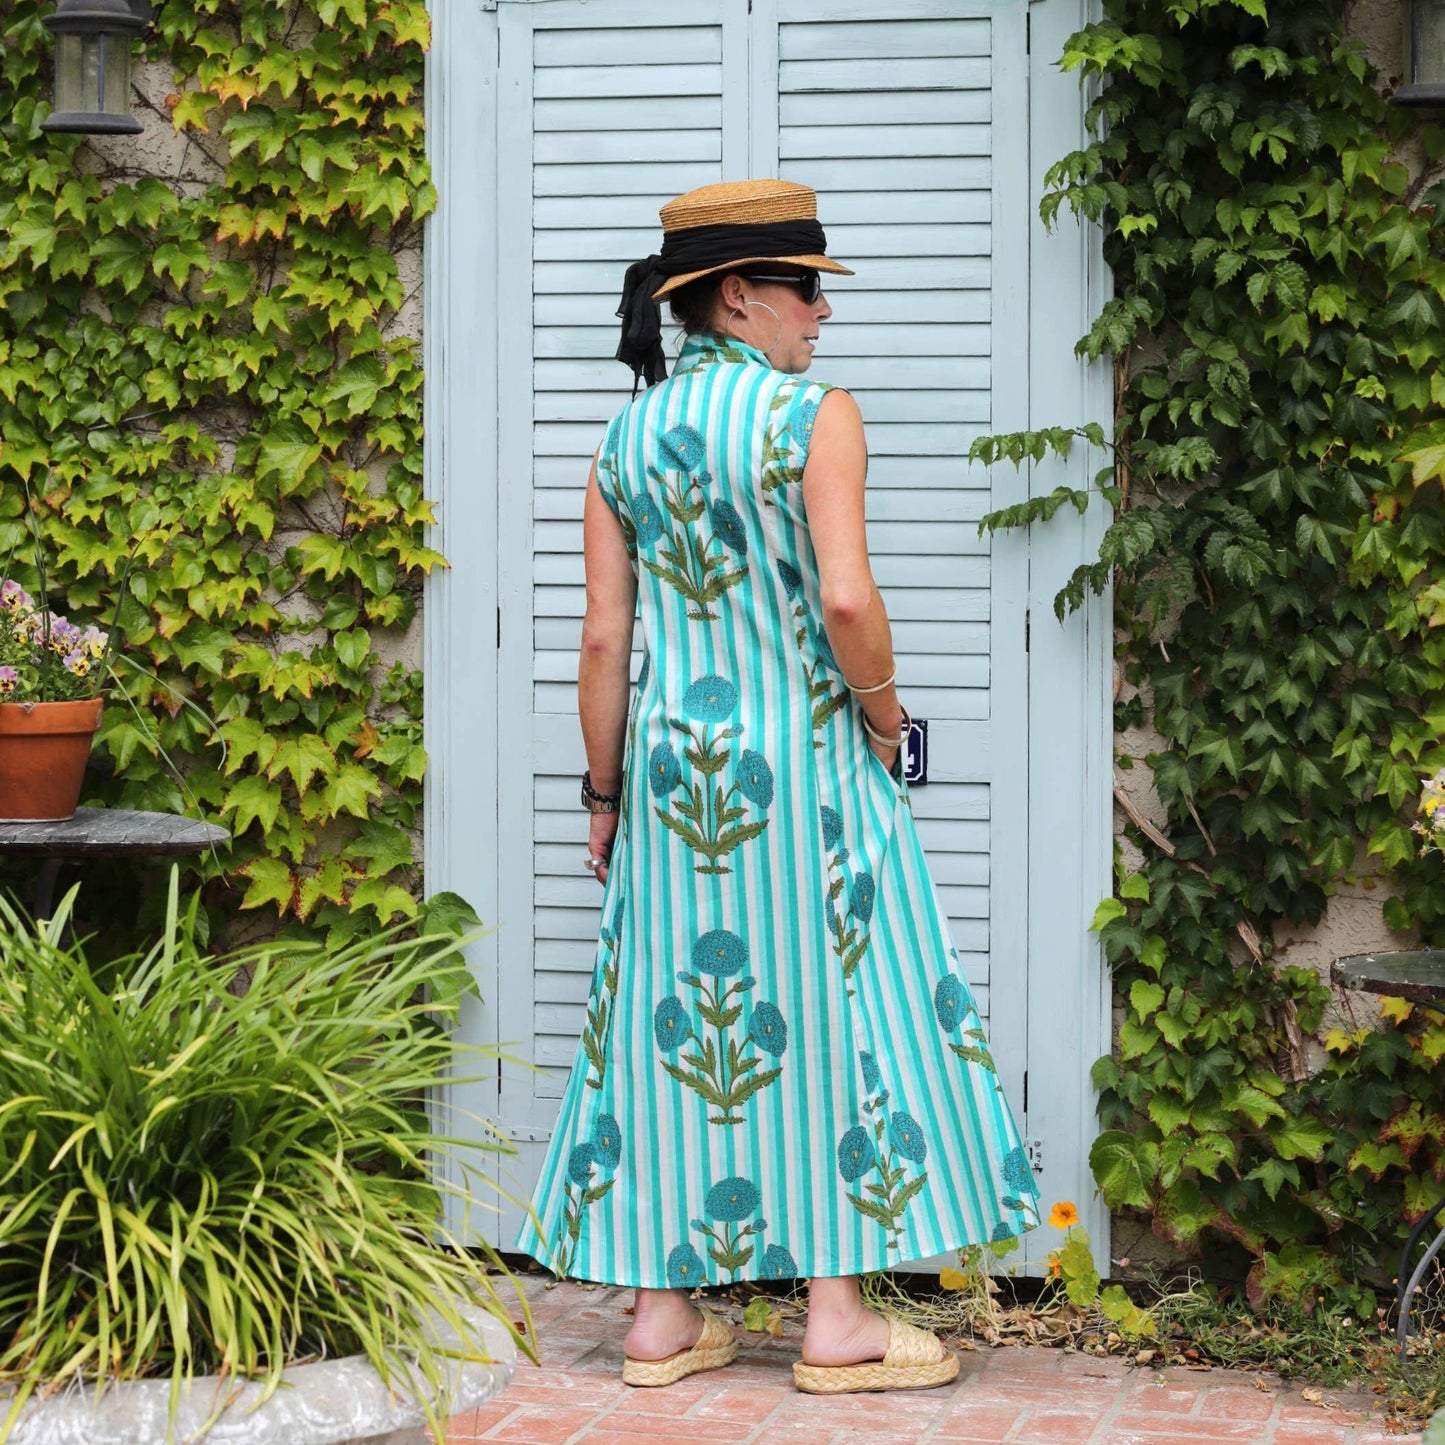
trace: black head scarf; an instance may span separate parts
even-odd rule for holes
[[[652,386],[667,377],[666,362],[661,339],[661,310],[653,295],[670,277],[697,272],[706,272],[746,258],[825,255],[826,235],[816,220],[797,220],[773,223],[705,226],[677,230],[666,234],[661,251],[628,266],[617,314],[623,324],[616,359],[629,366],[634,374],[634,396],[640,383]]]

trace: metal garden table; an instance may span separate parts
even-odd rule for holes
[[[1445,1006],[1445,949],[1362,954],[1340,958],[1332,967],[1332,978],[1336,985],[1435,1006]],[[1445,1310],[1445,1196],[1414,1225],[1402,1251],[1397,1286],[1397,1340],[1403,1356],[1411,1331],[1411,1315],[1421,1298],[1429,1297],[1437,1314]],[[1424,1243],[1431,1231],[1436,1231],[1428,1244]],[[1437,1316],[1436,1328],[1443,1323]]]
[[[180,856],[201,854],[211,847],[230,843],[230,835],[225,828],[171,813],[81,807],[71,819],[58,822],[0,823],[0,855],[40,859],[41,864],[36,884],[34,917],[50,917],[53,905],[55,884],[62,864],[107,856]]]

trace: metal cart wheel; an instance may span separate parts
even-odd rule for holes
[[[1397,1341],[1402,1360],[1407,1358],[1409,1343],[1422,1337],[1438,1341],[1445,1349],[1445,1197],[1412,1228],[1401,1255],[1397,1294]]]

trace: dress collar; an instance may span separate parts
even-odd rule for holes
[[[713,363],[750,363],[772,369],[772,364],[764,353],[734,339],[709,331],[688,337],[680,353],[674,374],[695,370]]]

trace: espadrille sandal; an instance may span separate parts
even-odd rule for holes
[[[883,1359],[846,1366],[822,1367],[799,1362],[794,1365],[795,1384],[802,1392],[818,1394],[933,1388],[951,1381],[959,1371],[959,1357],[946,1349],[935,1334],[890,1317],[889,1322],[889,1343]]]
[[[689,1375],[726,1366],[736,1358],[738,1347],[731,1328],[704,1306],[698,1306],[705,1324],[697,1342],[692,1347],[658,1361],[643,1361],[625,1358],[622,1371],[624,1383],[639,1387],[657,1387],[670,1385]]]

